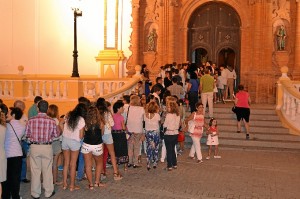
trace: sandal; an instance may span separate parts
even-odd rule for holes
[[[120,180],[123,178],[121,174],[117,173],[112,174],[114,175],[114,179],[115,181]]]
[[[89,184],[88,187],[89,190],[93,190],[94,188],[94,186]]]
[[[94,185],[96,187],[105,187],[106,185],[101,182],[95,182]]]
[[[54,184],[59,186],[60,185],[64,184],[62,183],[64,182],[55,182]]]
[[[78,186],[73,186],[75,187],[70,187],[69,189],[71,192],[76,190],[80,190],[80,187]]]
[[[63,185],[63,190],[66,190],[68,187],[68,185]]]

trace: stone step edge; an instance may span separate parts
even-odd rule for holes
[[[296,141],[286,140],[282,141],[284,140],[275,140],[263,139],[259,139],[251,137],[251,133],[250,135],[250,139],[246,141],[253,142],[271,142],[275,143],[273,142],[286,143],[290,143],[292,144],[299,143],[299,148],[300,146],[300,141]],[[245,139],[238,138],[234,138],[222,137],[223,140],[231,140],[240,141],[238,140],[242,141],[245,141]]]
[[[283,152],[281,151],[287,152],[291,152],[300,153],[300,151],[299,149],[291,148],[287,148],[271,147],[253,146],[234,145],[220,144],[219,144],[219,150],[221,154],[222,152],[220,151],[225,150],[233,150],[258,151],[270,151]],[[203,144],[201,146],[202,156],[204,150],[205,152],[208,150],[208,146]],[[190,149],[192,145],[191,143],[186,143],[185,146],[185,150],[190,150]]]
[[[253,128],[277,128],[284,129],[288,130],[288,129],[282,126],[278,127],[279,126],[260,126],[254,125],[256,126],[251,126],[251,120],[249,124],[250,124],[250,129]],[[222,129],[225,125],[225,128],[227,126],[232,127],[236,127],[236,124],[222,124]],[[243,124],[242,125],[243,127]]]

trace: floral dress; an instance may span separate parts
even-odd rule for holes
[[[195,117],[194,122],[195,120],[195,126],[193,134],[192,132],[191,135],[193,137],[197,137],[201,138],[203,133],[204,119],[204,115],[202,114],[198,115],[195,111]]]

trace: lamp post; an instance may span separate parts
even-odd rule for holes
[[[82,16],[82,11],[79,10],[79,8],[72,8],[72,9],[74,12],[74,42],[73,59],[73,69],[71,78],[72,77],[79,77],[78,68],[78,59],[77,42],[77,18],[78,16]]]

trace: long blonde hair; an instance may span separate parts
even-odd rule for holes
[[[169,107],[170,107],[170,110],[167,108],[167,112],[170,113],[175,113],[178,117],[179,115],[179,108],[177,103],[173,101],[168,101],[167,103],[167,107]]]

